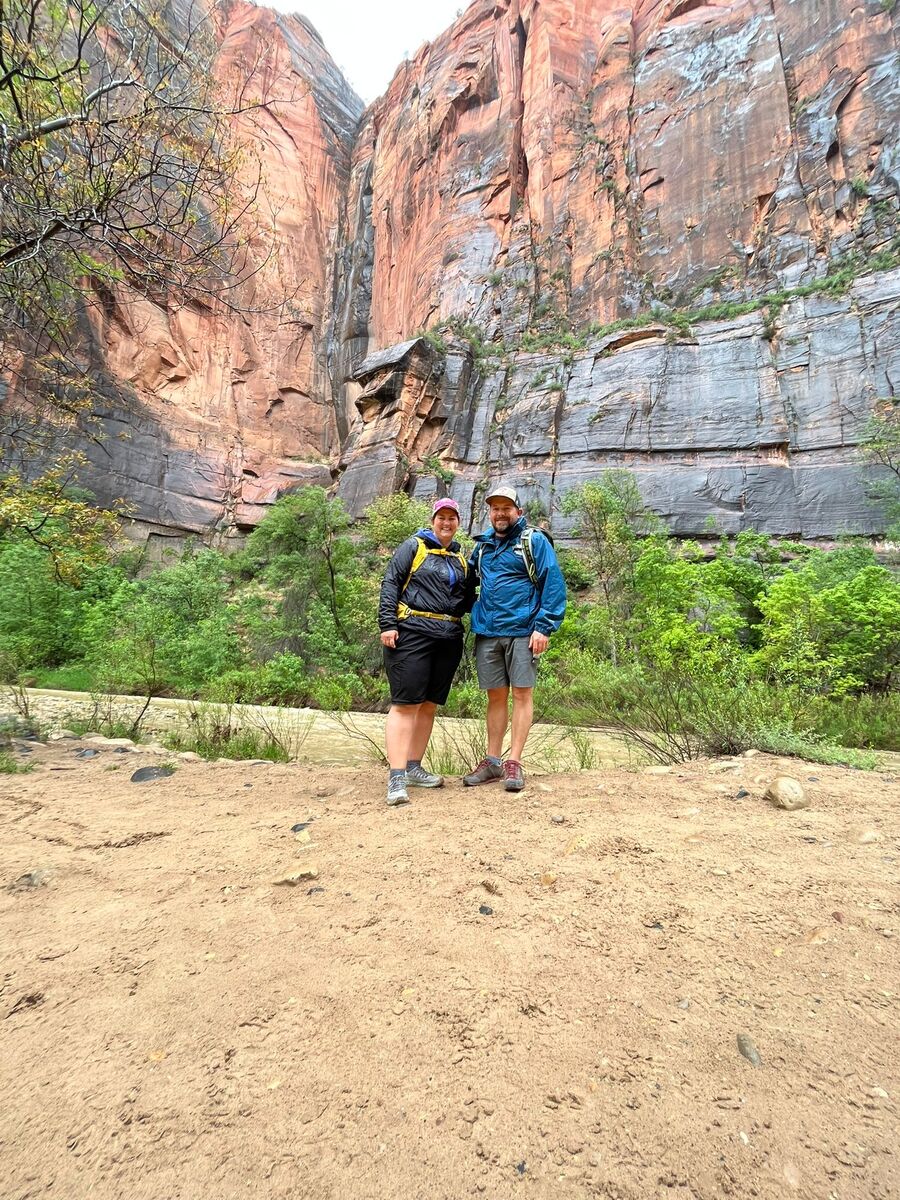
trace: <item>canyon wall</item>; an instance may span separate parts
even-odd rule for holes
[[[229,98],[250,74],[252,94],[266,101],[234,119],[246,149],[243,177],[234,182],[247,196],[259,177],[262,185],[244,232],[250,241],[238,266],[243,280],[227,303],[168,305],[144,299],[127,290],[105,294],[90,308],[102,440],[85,443],[92,464],[84,479],[101,500],[112,503],[122,496],[130,505],[140,536],[170,538],[192,533],[205,536],[253,526],[283,489],[312,483],[330,487],[335,450],[346,431],[342,398],[335,399],[326,352],[341,215],[349,180],[352,147],[363,106],[332,61],[314,29],[304,21],[236,0],[215,14],[220,49],[215,67]],[[164,15],[171,35],[180,36],[178,4]]]
[[[563,534],[557,503],[566,489],[616,465],[634,470],[646,499],[682,534],[751,526],[814,538],[879,530],[879,516],[864,496],[854,448],[874,399],[897,388],[900,322],[900,66],[897,5],[839,0],[476,0],[443,35],[399,67],[385,95],[364,112],[307,23],[237,1],[221,29],[223,78],[265,45],[278,87],[300,84],[301,94],[263,114],[253,130],[277,227],[272,250],[237,312],[177,311],[111,302],[97,331],[111,435],[97,454],[96,491],[128,495],[141,522],[160,533],[246,529],[285,488],[333,481],[354,514],[386,489],[451,490],[480,524],[479,498],[488,476],[509,476]],[[639,330],[603,327],[641,313],[657,319]],[[775,302],[747,313],[747,301],[775,295]],[[287,299],[275,317],[265,304]]]

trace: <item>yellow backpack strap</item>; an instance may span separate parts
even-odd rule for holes
[[[455,557],[457,557],[461,565],[463,579],[467,578],[468,570],[468,562],[464,553],[460,551],[455,553]]]
[[[428,552],[428,549],[423,539],[416,537],[417,547],[409,572],[401,590],[401,595],[405,591],[409,584],[413,575],[423,563]]]
[[[416,537],[417,548],[408,574],[401,590],[401,595],[405,592],[414,574],[421,566],[429,554],[455,558],[461,566],[463,578],[467,578],[468,570],[468,564],[464,553],[460,551],[452,551],[448,549],[427,546],[423,539]]]

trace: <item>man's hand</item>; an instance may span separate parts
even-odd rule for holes
[[[534,630],[529,640],[529,646],[533,655],[537,656],[545,652],[549,644],[549,636]]]
[[[389,630],[381,633],[380,638],[382,645],[388,648],[396,648],[396,645],[398,637],[398,630]]]

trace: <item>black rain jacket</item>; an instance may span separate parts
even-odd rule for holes
[[[431,529],[420,529],[417,534],[403,542],[393,554],[381,587],[378,620],[380,631],[409,628],[436,638],[459,638],[464,635],[461,621],[446,621],[425,617],[411,616],[400,622],[397,613],[398,604],[401,600],[412,609],[443,614],[460,618],[470,610],[474,601],[475,573],[470,568],[465,575],[460,560],[440,555],[428,555],[410,579],[409,586],[403,589],[418,547],[417,538],[421,538],[428,547],[440,548],[440,542]],[[457,553],[462,550],[455,540],[447,549]]]

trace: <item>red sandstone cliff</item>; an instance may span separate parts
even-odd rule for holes
[[[762,288],[810,276],[826,257],[847,249],[859,236],[872,193],[896,198],[898,90],[896,15],[877,2],[853,5],[835,0],[743,0],[705,4],[683,0],[476,0],[450,30],[398,70],[386,95],[370,108],[355,156],[355,178],[370,186],[374,248],[371,320],[373,342],[381,347],[451,314],[515,329],[529,305],[550,299],[578,321],[609,320],[656,299],[685,304],[713,280],[733,290]]]
[[[900,378],[897,275],[865,277],[868,258],[886,248],[897,257],[900,91],[897,10],[876,0],[636,0],[475,0],[447,32],[398,69],[386,94],[364,113],[309,26],[235,0],[222,29],[221,73],[265,46],[273,79],[301,91],[294,103],[265,113],[251,133],[265,166],[276,231],[271,257],[242,298],[247,314],[110,305],[99,335],[110,371],[108,429],[131,440],[108,439],[98,492],[130,495],[144,524],[177,531],[247,526],[283,488],[340,477],[341,491],[355,512],[380,491],[412,482],[423,457],[437,452],[456,473],[455,489],[474,503],[480,479],[497,468],[515,476],[550,513],[559,490],[615,464],[639,470],[645,492],[678,529],[698,531],[709,515],[730,529],[745,523],[813,536],[878,525],[853,479],[853,446],[874,395],[892,391]],[[663,328],[595,345],[579,333],[591,322],[798,287],[820,278],[840,260],[860,278],[843,298],[798,298],[772,323],[756,315],[694,331],[674,344]],[[361,361],[454,317],[501,353],[487,361],[459,344],[447,357],[420,346]],[[570,329],[577,351],[527,356],[518,342],[524,329]],[[114,397],[133,388],[137,411]]]
[[[261,167],[262,188],[247,229],[252,235],[243,272],[247,279],[234,296],[234,308],[218,303],[165,308],[127,293],[110,298],[94,312],[97,337],[107,369],[104,446],[89,451],[96,466],[88,481],[104,494],[125,495],[135,506],[137,519],[162,533],[253,525],[283,488],[306,483],[331,484],[330,465],[342,436],[325,357],[340,216],[348,183],[351,149],[362,107],[310,25],[239,0],[234,0],[219,18],[221,48],[215,68],[226,86],[256,63],[252,86],[268,105],[236,119],[237,132],[247,144],[245,178],[234,185],[251,188]]]

